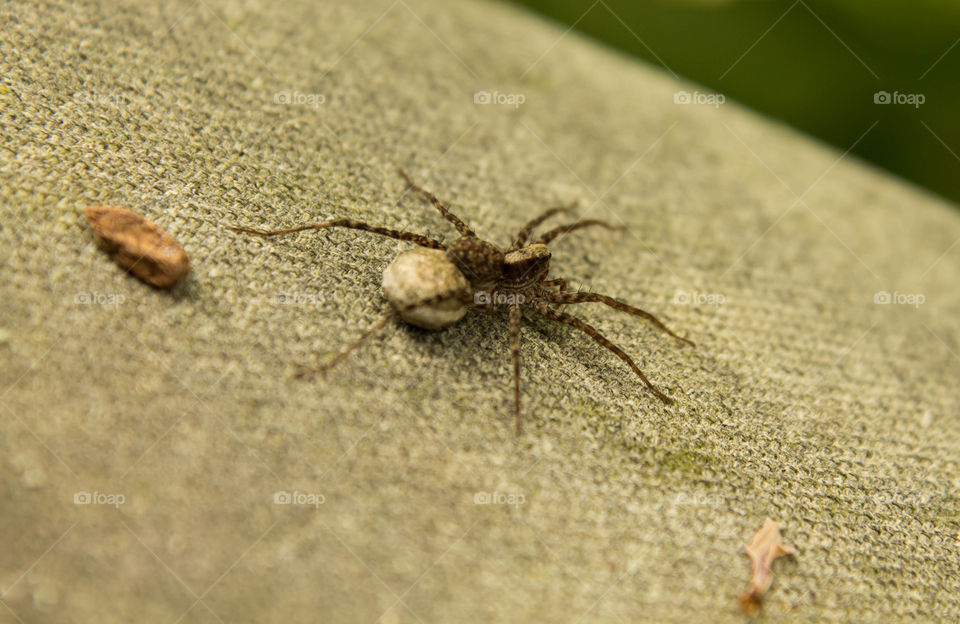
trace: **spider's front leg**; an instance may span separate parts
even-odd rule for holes
[[[596,328],[576,317],[554,309],[542,302],[534,302],[533,307],[539,314],[547,318],[573,327],[588,335],[601,345],[612,352],[628,365],[650,390],[654,394],[666,404],[672,404],[673,400],[658,389],[645,375],[630,356],[602,335]]]
[[[561,213],[570,212],[575,209],[577,202],[574,201],[567,205],[554,207],[546,210],[538,216],[527,223],[521,230],[516,237],[508,252],[518,250],[525,246],[527,241],[535,228],[552,216]]]
[[[444,218],[451,222],[462,236],[475,236],[474,232],[441,201],[433,193],[414,183],[408,174],[402,168],[397,171],[407,184],[408,188],[414,190],[433,205],[440,213]]]
[[[567,280],[557,277],[559,278],[553,279],[544,280],[539,284],[542,286],[557,286],[557,292],[564,292],[567,288]]]
[[[617,300],[609,296],[591,292],[564,292],[562,288],[559,292],[546,294],[547,301],[557,304],[602,303],[613,308],[648,320],[660,329],[674,338],[695,347],[695,342],[676,334],[657,318],[648,312]]]
[[[447,248],[444,244],[426,236],[410,232],[375,226],[351,219],[338,219],[325,222],[312,224],[286,229],[268,231],[232,226],[227,226],[235,232],[254,235],[261,237],[270,237],[310,230],[315,230],[339,227],[369,232],[391,238],[412,242],[422,247],[443,250]]]

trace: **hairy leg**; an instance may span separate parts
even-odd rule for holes
[[[597,293],[587,292],[558,292],[546,294],[546,300],[552,303],[565,304],[571,304],[597,302],[602,303],[611,307],[646,319],[671,336],[694,347],[696,345],[690,340],[677,335],[651,314],[643,310],[618,301],[608,296]]]
[[[576,200],[565,206],[554,207],[547,210],[527,223],[518,234],[508,251],[515,251],[521,249],[526,243],[534,229],[553,215],[563,212],[570,212],[576,207]]]
[[[621,349],[608,340],[594,327],[578,318],[552,308],[542,303],[536,303],[532,305],[538,313],[547,318],[573,327],[585,333],[597,342],[615,354],[628,365],[640,378],[651,391],[666,404],[672,404],[673,400],[664,394],[652,384],[631,358]]]
[[[599,226],[613,230],[619,230],[626,229],[622,226],[615,226],[603,221],[588,219],[558,227],[547,232],[533,242],[546,244],[560,236],[565,235],[576,230],[591,226]]]
[[[554,278],[556,279],[544,280],[540,285],[549,287],[556,286],[558,290],[556,291],[559,293],[565,292],[567,289],[567,283],[565,279],[559,278]]]
[[[398,316],[399,311],[393,310],[382,318],[369,329],[358,339],[353,343],[328,362],[316,367],[299,371],[295,376],[297,378],[302,378],[312,374],[325,372],[346,358],[349,354],[360,346],[366,340],[384,328],[389,321]]]
[[[343,360],[369,338],[384,328],[390,320],[418,307],[434,305],[450,299],[457,299],[471,307],[487,311],[488,307],[475,305],[469,293],[458,291],[448,291],[415,303],[393,310],[378,321],[359,338],[327,363],[313,368],[302,370],[295,375],[296,378],[301,378],[312,374],[325,372]]]
[[[416,191],[425,198],[440,212],[442,216],[453,224],[461,235],[466,236],[475,236],[474,232],[461,220],[448,209],[434,194],[415,184],[403,169],[398,169],[399,173],[407,184],[409,188]]]
[[[350,219],[340,219],[331,221],[307,225],[289,229],[270,231],[264,231],[253,229],[230,226],[231,230],[242,233],[251,234],[263,237],[268,237],[298,232],[302,231],[340,227],[370,232],[384,236],[411,242],[427,248],[445,250],[446,246],[440,242],[425,236],[409,232],[374,226]]]

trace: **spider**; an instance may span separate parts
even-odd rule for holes
[[[529,242],[534,230],[552,216],[573,211],[576,203],[550,208],[524,225],[505,252],[493,244],[481,239],[434,194],[419,186],[401,169],[399,173],[410,190],[416,191],[456,228],[460,236],[450,246],[424,235],[371,225],[350,219],[339,219],[282,230],[265,231],[231,226],[235,232],[268,237],[304,231],[340,227],[359,230],[414,243],[419,247],[399,255],[383,274],[383,291],[393,308],[352,344],[327,363],[298,373],[297,377],[328,370],[398,316],[408,323],[432,330],[439,330],[459,321],[470,308],[489,312],[504,307],[508,308],[510,348],[513,366],[514,414],[515,431],[520,433],[520,348],[519,331],[524,308],[549,320],[570,326],[586,334],[625,362],[653,394],[667,405],[674,401],[658,389],[645,375],[630,356],[606,338],[592,325],[559,309],[566,304],[599,303],[645,319],[677,340],[695,346],[689,339],[677,335],[650,313],[599,293],[567,290],[567,282],[560,278],[548,279],[550,255],[548,243],[573,231],[592,226],[621,229],[599,220],[581,220],[554,228]]]

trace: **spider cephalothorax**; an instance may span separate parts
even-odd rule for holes
[[[421,194],[459,231],[460,237],[450,245],[422,235],[370,225],[348,219],[342,219],[270,232],[234,227],[235,231],[263,236],[271,236],[313,229],[342,227],[366,231],[414,243],[419,246],[398,256],[384,272],[383,290],[393,309],[350,346],[328,363],[305,371],[298,376],[327,370],[398,315],[409,323],[428,329],[437,330],[458,322],[470,308],[491,311],[505,307],[509,310],[509,334],[514,371],[515,427],[520,432],[519,356],[519,328],[524,310],[582,331],[623,360],[657,397],[668,404],[673,401],[649,381],[630,356],[603,336],[591,325],[558,309],[561,305],[596,302],[644,318],[675,338],[691,345],[691,341],[676,335],[650,313],[598,293],[568,291],[565,279],[548,279],[550,254],[547,244],[561,235],[589,226],[614,227],[602,221],[582,220],[552,229],[527,244],[533,230],[553,215],[572,210],[572,205],[549,209],[526,224],[505,252],[495,245],[480,238],[431,193],[413,183],[404,172],[400,171],[409,188]]]

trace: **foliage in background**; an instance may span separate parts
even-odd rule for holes
[[[585,33],[702,84],[708,88],[786,122],[853,153],[956,201],[960,198],[960,3],[951,0],[746,0],[516,0]],[[884,99],[907,101],[910,95],[920,95],[909,103],[883,103]]]

